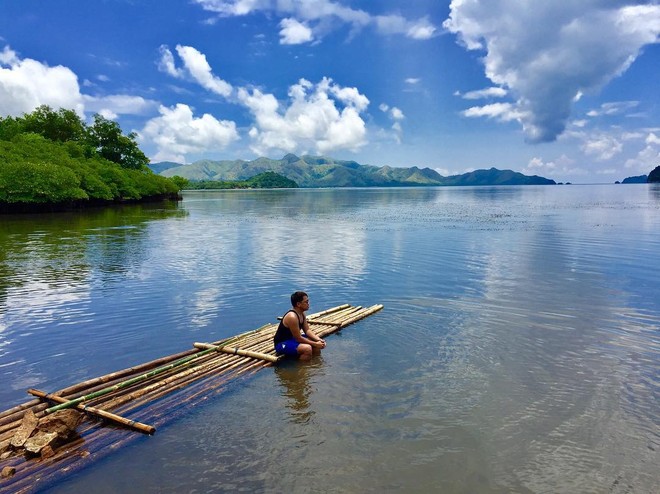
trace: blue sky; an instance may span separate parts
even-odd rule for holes
[[[118,121],[124,131],[137,131],[141,147],[153,161],[171,160],[189,164],[199,159],[252,159],[262,155],[278,159],[287,153],[323,155],[375,165],[432,167],[445,176],[493,166],[575,183],[606,183],[649,172],[660,163],[660,6],[657,1],[587,0],[564,2],[537,0],[429,0],[400,1],[262,0],[95,0],[0,0],[0,116],[21,115],[41,104],[74,109],[87,120],[96,112]]]

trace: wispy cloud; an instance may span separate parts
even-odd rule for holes
[[[499,98],[503,97],[507,95],[507,91],[503,88],[497,87],[490,87],[484,89],[471,91],[464,93],[458,91],[454,94],[463,98],[463,99],[472,100],[490,98]]]
[[[517,108],[517,106],[510,103],[495,103],[487,105],[472,107],[462,112],[462,115],[466,117],[483,117],[495,119],[503,122],[507,122],[515,120],[520,120],[524,118],[524,114]]]
[[[625,101],[621,102],[612,102],[604,103],[597,109],[592,110],[587,113],[587,116],[592,117],[615,115],[623,114],[627,111],[635,108],[639,105],[639,101]]]
[[[143,98],[144,97],[119,94],[114,95],[98,96],[83,95],[83,99],[86,111],[96,112],[106,116],[106,118],[116,119],[118,115],[146,115],[156,110],[160,104],[157,101]]]
[[[221,96],[226,97],[230,96],[232,92],[232,85],[214,75],[205,55],[200,52],[196,49],[190,46],[177,45],[176,50],[184,65],[185,70],[176,66],[173,54],[166,45],[161,45],[160,50],[161,55],[158,66],[161,70],[177,78],[182,78],[188,75],[203,87],[212,92]]]
[[[353,33],[368,26],[373,26],[380,33],[390,35],[402,35],[412,39],[424,40],[436,36],[440,30],[426,17],[410,20],[398,14],[376,15],[329,0],[306,1],[302,0],[279,1],[275,0],[193,0],[205,10],[222,17],[242,16],[259,13],[275,14],[284,18],[287,22],[280,22],[280,35],[282,44],[296,44],[307,43],[321,38],[328,32],[330,24],[337,23],[350,25]]]

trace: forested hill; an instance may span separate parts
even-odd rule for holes
[[[486,185],[555,185],[555,181],[537,176],[527,176],[517,172],[492,168],[488,170],[478,170],[465,174],[443,177],[432,169],[415,167],[403,168],[385,166],[381,167],[360,164],[354,161],[346,161],[325,157],[305,156],[299,157],[292,154],[288,154],[279,160],[262,157],[251,161],[239,160],[227,160],[223,161],[201,160],[188,165],[181,165],[167,162],[153,163],[149,165],[155,172],[167,177],[179,176],[192,181],[212,180],[217,181],[242,181],[265,172],[272,171],[294,181],[301,187],[359,187],[382,186],[438,186],[449,185],[453,186]]]

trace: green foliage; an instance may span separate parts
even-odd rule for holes
[[[133,131],[127,135],[123,135],[121,129],[117,123],[106,118],[98,114],[94,115],[94,123],[88,130],[88,143],[97,150],[101,157],[119,164],[124,168],[140,170],[149,164],[149,160],[139,148],[135,140],[137,136]]]
[[[249,187],[254,188],[297,188],[298,186],[294,181],[287,178],[274,172],[270,171],[256,175],[246,181]]]
[[[11,203],[55,203],[87,199],[87,195],[80,186],[80,180],[71,170],[51,163],[41,162],[26,162],[20,163],[12,162],[3,164],[0,176],[0,201]]]
[[[76,152],[88,158],[98,156],[118,164],[125,168],[140,170],[149,165],[149,160],[136,144],[136,133],[123,134],[118,124],[98,114],[94,115],[94,123],[90,126],[86,125],[74,111],[65,109],[55,111],[46,105],[42,105],[32,112],[21,117],[12,117],[0,118],[0,140],[11,140],[20,134],[34,133],[54,142],[72,142],[80,145]]]
[[[71,110],[61,109],[56,112],[46,105],[42,105],[31,113],[18,118],[10,117],[0,118],[0,139],[5,140],[10,140],[18,135],[22,134],[31,133],[38,134],[49,140],[61,142],[72,141],[84,141],[86,136],[86,129],[85,125],[77,114]]]
[[[179,190],[183,189],[188,187],[190,181],[182,177],[176,175],[170,178],[171,182],[172,181],[178,186]]]
[[[61,142],[72,141],[84,141],[86,136],[86,130],[85,125],[80,118],[73,110],[61,109],[56,112],[46,105],[42,105],[30,114],[25,114],[23,118],[23,133],[34,133],[39,134],[49,140]]]
[[[4,118],[0,116],[0,140],[10,140],[17,135],[23,133],[24,129],[23,122],[15,118],[9,116]]]
[[[138,169],[127,169],[96,154],[88,157],[86,152],[88,148],[84,142],[70,141],[63,142],[50,140],[37,133],[18,133],[9,141],[0,139],[0,203],[51,204],[90,200],[112,201],[135,200],[148,197],[163,196],[176,196],[179,188],[174,182],[164,177],[158,176],[146,168]]]
[[[193,190],[210,189],[245,189],[268,188],[297,188],[298,186],[295,182],[274,172],[264,172],[253,177],[247,180],[239,181],[215,181],[211,180],[197,181],[188,181],[180,177],[175,177],[188,183],[181,188]]]

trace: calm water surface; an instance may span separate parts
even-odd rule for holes
[[[245,377],[196,407],[181,412],[153,437],[138,437],[129,446],[46,488],[50,492],[243,492],[660,493],[660,188],[646,185],[190,192],[178,206],[128,206],[110,210],[42,216],[2,216],[0,222],[0,400],[2,410],[27,400],[27,387],[49,390],[189,348],[194,341],[213,341],[272,322],[288,308],[288,294],[299,288],[309,292],[313,311],[347,303],[358,305],[384,304],[386,309],[331,337],[323,356],[308,364],[290,363]]]

